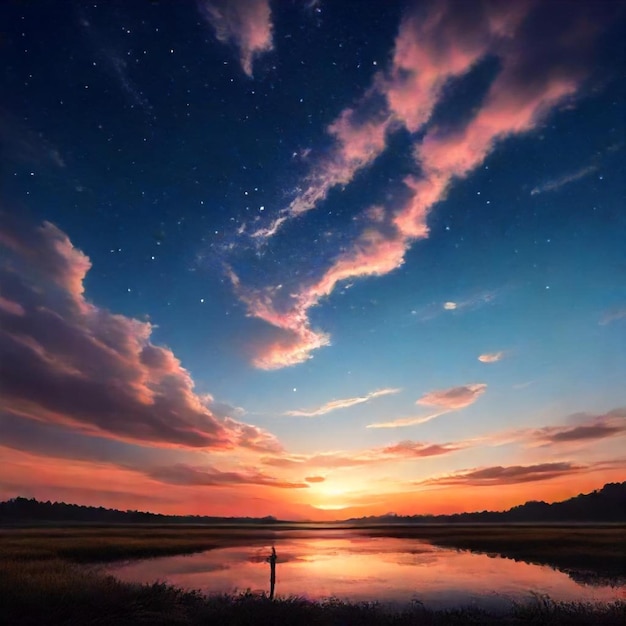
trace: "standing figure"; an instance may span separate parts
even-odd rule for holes
[[[276,577],[276,566],[277,556],[276,551],[274,546],[272,546],[270,556],[266,560],[270,565],[270,593],[269,598],[273,600],[275,587]]]

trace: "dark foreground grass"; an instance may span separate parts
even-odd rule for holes
[[[626,622],[626,603],[620,602],[600,606],[580,603],[554,603],[546,598],[536,598],[523,605],[512,605],[507,614],[493,614],[473,608],[444,611],[431,611],[417,604],[395,612],[376,603],[348,603],[333,599],[317,602],[295,597],[273,600],[264,595],[253,594],[205,596],[197,592],[188,592],[160,583],[149,585],[124,583],[97,570],[58,559],[31,561],[22,559],[0,561],[0,621],[6,625],[41,626],[117,625],[244,626],[262,625],[301,626],[425,626],[518,624],[623,626]]]

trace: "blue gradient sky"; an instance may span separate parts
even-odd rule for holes
[[[56,3],[5,2],[0,9],[1,36],[0,189],[3,217],[2,352],[6,363],[0,449],[10,471],[0,482],[0,496],[30,495],[122,507],[140,497],[141,508],[166,511],[311,517],[501,508],[539,496],[554,500],[624,477],[626,303],[623,8],[617,3],[576,2],[566,14],[562,3],[414,2],[307,2],[75,2],[62,12]],[[44,385],[16,356],[17,345],[36,352],[42,372],[68,377],[63,390],[92,374],[78,366],[81,356],[39,339],[42,321],[29,311],[25,284],[83,338],[104,343],[109,322],[123,325],[109,347],[125,362],[108,391],[150,402],[137,388],[139,378],[168,403],[143,419],[129,403],[105,417],[58,409],[58,388]],[[169,379],[122,350],[138,332],[129,319],[152,325],[142,340],[167,352]],[[199,420],[207,419],[224,441],[168,438],[165,425],[204,434]],[[308,417],[285,414],[360,397],[363,401]],[[79,292],[68,279],[82,263],[76,249],[91,260]],[[89,322],[65,302],[92,304],[102,317]],[[422,182],[442,178],[444,188],[427,204]],[[437,414],[427,422],[378,428],[366,426]],[[42,393],[26,401],[16,370]],[[326,290],[321,285],[348,259],[351,268]],[[327,338],[321,347],[304,346],[308,333]],[[517,480],[501,479],[502,467],[519,467]],[[302,210],[306,189],[324,190]],[[255,427],[254,444],[243,433],[247,424]],[[402,217],[419,204],[409,227]]]

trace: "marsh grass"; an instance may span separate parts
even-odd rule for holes
[[[444,611],[431,611],[417,602],[406,608],[394,611],[377,603],[351,603],[333,599],[313,602],[299,597],[280,598],[273,601],[263,594],[216,595],[207,597],[196,591],[185,591],[160,582],[144,585],[122,582],[104,572],[98,564],[123,559],[188,553],[223,546],[261,544],[276,538],[277,534],[267,529],[152,527],[133,526],[14,529],[0,531],[0,623],[11,625],[124,625],[128,624],[245,626],[250,625],[348,625],[379,626],[485,624],[609,625],[626,625],[626,602],[603,605],[580,603],[557,603],[544,596],[529,597],[529,602],[513,604],[506,614],[494,615],[474,607]],[[526,547],[577,551],[586,554],[606,555],[607,546],[618,549],[622,530],[585,530],[551,529],[543,534],[517,529],[502,531],[473,529],[430,528],[430,536],[424,536],[424,530],[409,535],[456,548],[475,547],[480,541]],[[564,543],[551,547],[545,542],[558,543],[560,535]],[[387,532],[387,536],[398,536],[397,532]]]

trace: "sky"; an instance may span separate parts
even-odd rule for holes
[[[18,496],[168,513],[325,520],[372,515],[501,510],[531,500],[557,501],[626,478],[626,284],[624,3],[587,1],[413,0],[378,3],[355,0],[243,0],[66,2],[7,0],[0,10],[0,499]]]

